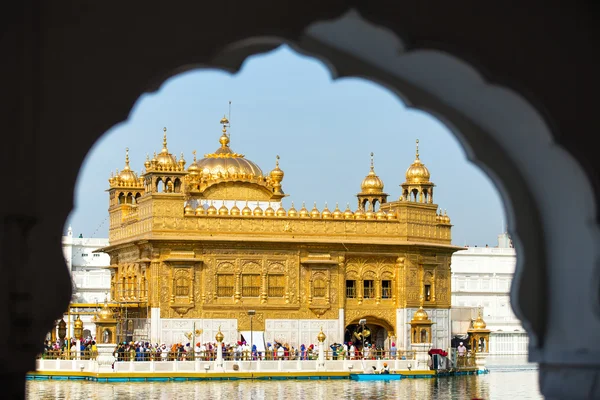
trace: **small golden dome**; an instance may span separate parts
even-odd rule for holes
[[[322,216],[317,208],[316,203],[315,201],[314,204],[313,208],[310,213],[310,217],[313,218],[319,218]]]
[[[365,219],[365,214],[360,208],[355,211],[357,212],[354,212],[354,218],[357,219]]]
[[[96,314],[95,319],[96,321],[100,320],[103,321],[107,320],[111,320],[114,318],[113,313],[109,307],[108,306],[107,298],[105,298],[105,301],[103,306],[101,310]]]
[[[265,216],[271,217],[275,215],[275,211],[271,206],[270,201],[268,205],[268,206],[264,213]]]
[[[219,209],[218,212],[219,215],[229,215],[229,209],[226,207],[224,201],[222,205]]]
[[[168,170],[177,168],[177,162],[174,156],[168,152],[167,143],[167,135],[166,137],[167,127],[163,128],[164,133],[163,140],[163,147],[161,151],[156,158],[157,164],[164,169]]]
[[[474,329],[486,329],[486,325],[487,326],[484,320],[479,317],[478,318],[478,319],[474,321],[473,326]]]
[[[219,327],[219,329],[215,337],[215,340],[219,343],[220,343],[224,340],[224,336]]]
[[[347,203],[347,206],[344,212],[344,218],[347,219],[352,219],[354,218],[354,214],[351,210],[349,206],[349,203]]]
[[[426,183],[430,182],[430,172],[420,160],[419,157],[418,144],[419,142],[417,138],[416,145],[417,143],[416,152],[416,159],[406,171],[406,183]]]
[[[310,214],[308,210],[306,209],[305,204],[304,202],[303,202],[301,210],[299,212],[299,217],[302,218],[310,218]]]
[[[74,322],[74,328],[77,329],[82,329],[84,324],[82,320],[81,320],[79,315],[77,315],[77,319]]]
[[[229,121],[225,115],[224,116],[220,121],[220,124],[225,125],[229,124]]]
[[[387,218],[387,214],[381,209],[377,211],[375,215],[377,220],[386,220]]]
[[[258,205],[254,208],[253,213],[254,216],[263,216],[263,211],[259,204],[256,204]]]
[[[145,159],[144,165],[147,171],[151,166],[151,162],[149,158],[149,154],[146,155],[146,161]]]
[[[396,220],[397,218],[396,213],[395,211],[391,211],[387,213],[387,219],[390,220]]]
[[[188,168],[188,172],[192,175],[198,175],[199,173],[199,169],[197,165],[196,164],[196,150],[195,150],[191,153],[193,153],[193,161]]]
[[[194,214],[194,210],[190,203],[189,203],[185,206],[184,210],[184,214],[187,215],[192,215]]]
[[[182,151],[181,156],[178,162],[179,165],[181,170],[184,170],[184,167],[186,163],[183,152]]]
[[[218,211],[216,207],[214,205],[212,200],[210,204],[210,205],[207,210],[206,209],[208,215],[217,215],[218,213]]]
[[[195,214],[198,215],[204,215],[206,214],[206,210],[204,209],[203,205],[199,203],[197,207],[196,206]]]
[[[427,312],[421,306],[415,313],[413,317],[413,320],[416,321],[425,321],[429,320]]]
[[[117,174],[118,179],[122,185],[137,186],[138,184],[138,178],[135,172],[130,169],[128,152],[128,148],[126,148],[126,153],[125,166],[121,172]]]
[[[245,206],[242,210],[242,215],[245,216],[251,216],[252,214],[252,209],[248,206],[248,202],[247,200]]]
[[[237,202],[234,202],[234,204],[230,211],[230,214],[233,216],[239,216],[241,212],[239,208],[237,206]]]
[[[371,220],[371,219],[375,219],[376,216],[374,212],[369,210],[370,211],[366,211],[364,215],[365,215],[365,218]]]
[[[384,188],[384,184],[382,180],[376,175],[374,170],[373,155],[374,155],[371,151],[371,162],[370,171],[368,175],[364,178],[361,184],[361,193],[376,194],[382,193]]]
[[[330,219],[332,216],[330,210],[328,208],[327,203],[325,203],[325,207],[322,212],[321,215],[323,219]]]
[[[276,166],[270,173],[270,178],[275,182],[279,183],[283,180],[284,174],[284,172],[280,169],[279,164],[279,155],[277,155],[276,158]]]
[[[446,224],[450,224],[450,218],[447,214],[446,210],[444,210],[444,214],[443,219],[444,217],[444,221]]]
[[[325,341],[326,337],[325,333],[322,330],[322,326],[321,329],[317,336],[317,338],[318,342],[322,342],[321,343]]]
[[[298,212],[297,211],[294,207],[294,203],[292,201],[290,209],[288,211],[288,217],[290,217],[294,218],[298,216]]]
[[[285,217],[286,215],[286,211],[281,204],[280,207],[277,209],[276,214],[279,217]]]
[[[336,207],[332,214],[332,217],[335,219],[341,219],[344,217],[343,214],[339,208],[338,202],[337,204],[336,202]]]

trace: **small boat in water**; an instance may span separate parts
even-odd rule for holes
[[[350,374],[350,379],[357,381],[393,381],[400,380],[402,375],[400,374],[370,374],[358,373]]]

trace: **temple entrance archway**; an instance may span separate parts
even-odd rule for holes
[[[364,336],[364,343],[372,344],[377,348],[388,348],[390,344],[388,339],[394,336],[394,328],[389,322],[384,319],[370,316],[365,316],[354,320],[345,326],[344,335],[344,342],[346,343],[353,342],[357,348],[362,348],[363,338]],[[363,317],[366,321],[364,328],[358,323]]]

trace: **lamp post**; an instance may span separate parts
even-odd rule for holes
[[[361,332],[362,343],[362,347],[361,351],[363,360],[365,359],[364,352],[364,342],[365,340],[364,335],[366,323],[366,319],[360,319],[359,321],[359,325],[362,327]]]
[[[251,355],[250,360],[252,360],[253,352],[252,354],[253,344],[253,330],[252,323],[253,317],[256,313],[256,311],[254,310],[248,310],[248,315],[250,318],[250,326],[251,330],[250,333],[251,333],[250,340],[250,346],[251,350],[250,351]]]

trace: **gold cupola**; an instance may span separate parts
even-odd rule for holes
[[[294,204],[292,200],[290,209],[288,211],[288,216],[294,218],[298,217],[298,213],[294,206]]]
[[[430,173],[426,166],[421,162],[419,154],[419,141],[417,138],[416,143],[416,155],[415,160],[409,167],[406,172],[406,181],[401,185],[402,189],[402,193],[401,200],[416,202],[433,204],[433,187],[435,186],[430,180]]]
[[[344,219],[354,219],[354,214],[351,210],[348,202],[347,205],[347,206],[344,212]]]
[[[265,216],[272,217],[275,215],[275,210],[271,207],[271,203],[269,201],[268,206],[265,210],[264,213]]]
[[[287,195],[283,192],[281,184],[285,173],[279,168],[279,155],[276,160],[276,167],[269,174],[265,175],[260,167],[255,163],[249,160],[242,154],[234,152],[230,147],[231,137],[229,131],[229,120],[224,116],[220,121],[223,127],[219,139],[220,147],[212,153],[205,154],[204,158],[194,161],[187,170],[191,173],[186,176],[186,189],[191,196],[206,199],[242,200],[242,193],[248,201],[278,201]]]
[[[191,153],[193,153],[193,161],[188,168],[188,173],[192,175],[198,175],[199,173],[199,169],[197,165],[196,164],[196,150],[195,150]]]
[[[303,202],[302,205],[302,207],[299,212],[299,217],[302,218],[310,218],[310,213],[305,206],[305,202]]]
[[[230,214],[233,216],[239,216],[241,213],[240,209],[237,206],[237,201],[236,201],[230,211]]]
[[[321,213],[319,211],[317,207],[316,202],[314,202],[314,204],[313,208],[310,213],[310,217],[313,218],[319,218],[321,217]]]
[[[252,209],[249,207],[248,202],[246,199],[245,207],[242,210],[242,215],[245,216],[251,216],[252,214]]]
[[[336,202],[336,207],[332,213],[332,217],[335,219],[343,219],[344,217],[343,213],[342,212],[339,208],[339,204],[337,203]]]
[[[216,207],[214,205],[212,200],[210,203],[210,205],[206,211],[207,211],[207,215],[217,215],[218,213],[218,211]]]
[[[276,157],[276,167],[271,171],[269,175],[272,181],[273,189],[274,187],[275,192],[280,193],[282,193],[281,186],[282,188],[281,183],[284,177],[284,172],[280,169],[279,164],[279,160],[280,158],[278,154]]]
[[[471,351],[475,353],[488,353],[489,351],[490,329],[487,328],[487,325],[483,319],[482,315],[482,311],[481,307],[478,307],[478,314],[477,318],[473,322],[471,328],[467,330],[469,337],[469,341],[471,345]]]
[[[331,212],[328,208],[327,203],[325,203],[325,207],[321,213],[322,218],[324,219],[328,219],[332,218],[332,216]]]
[[[130,167],[130,162],[128,153],[129,149],[127,147],[126,149],[125,166],[121,171],[116,174],[113,178],[109,179],[110,185],[112,187],[137,187],[141,186],[137,175]]]
[[[285,217],[286,215],[286,211],[283,206],[284,205],[280,204],[280,207],[277,209],[276,214],[279,217]]]
[[[229,210],[226,206],[224,201],[223,203],[219,209],[218,210],[218,214],[221,215],[229,215]]]
[[[174,171],[178,170],[178,164],[175,157],[168,151],[167,142],[167,129],[165,126],[163,129],[163,147],[160,153],[156,157],[157,169],[164,171]]]
[[[376,174],[374,170],[374,153],[370,152],[371,160],[370,170],[367,176],[363,180],[361,184],[361,192],[357,194],[358,202],[358,208],[363,211],[371,212],[375,212],[376,206],[386,203],[388,194],[383,192],[384,186],[383,182]]]

